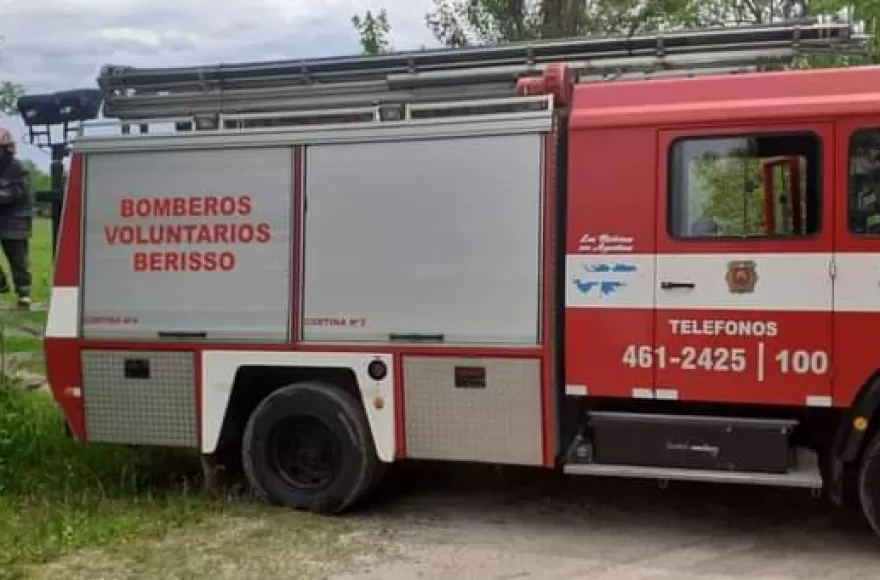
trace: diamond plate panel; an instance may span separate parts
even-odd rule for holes
[[[83,392],[87,433],[90,440],[98,442],[179,447],[198,447],[194,358],[192,353],[122,351],[88,351],[83,354]]]
[[[411,458],[463,461],[489,462],[503,464],[538,465],[542,463],[542,429],[540,360],[454,358],[448,357],[406,357],[404,363],[407,454]],[[459,379],[459,383],[466,386],[456,386],[456,366],[469,373],[468,380]],[[484,379],[473,379],[475,370],[485,369]]]

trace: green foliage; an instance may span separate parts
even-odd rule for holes
[[[811,55],[800,60],[798,66],[843,66],[880,62],[880,0],[704,0],[596,0],[589,2],[574,0],[433,0],[432,8],[425,18],[426,24],[438,41],[449,47],[595,34],[626,35],[663,28],[724,26],[767,23],[817,15],[832,16],[865,22],[867,34],[871,36],[871,52],[866,56],[828,55]]]
[[[696,161],[693,165],[693,187],[689,188],[690,216],[710,216],[720,223],[722,234],[730,236],[753,235],[761,230],[763,213],[762,209],[763,191],[760,176],[761,167],[759,159],[742,156],[711,157],[707,156]]]
[[[19,97],[23,94],[23,87],[20,85],[6,81],[0,82],[0,115],[13,114],[15,113],[15,106]]]
[[[30,176],[31,186],[34,192],[39,191],[48,191],[51,187],[51,178],[49,173],[40,169],[32,160],[22,160],[22,164],[24,165]]]
[[[32,195],[35,202],[35,210],[38,215],[46,217],[51,214],[50,204],[46,203],[40,203],[35,200],[38,192],[51,190],[51,177],[49,173],[40,169],[33,161],[25,159],[22,162],[30,176]]]
[[[687,165],[678,168],[685,172],[682,189],[678,194],[687,196],[688,221],[701,217],[711,218],[720,226],[721,234],[727,236],[767,236],[765,224],[765,205],[768,201],[768,196],[772,196],[775,234],[790,235],[794,232],[792,189],[796,180],[802,193],[800,201],[800,215],[804,218],[810,208],[806,202],[808,158],[796,151],[780,153],[780,157],[759,156],[748,152],[748,143],[744,141],[720,145],[715,151],[705,151],[693,157]],[[797,156],[798,170],[793,175],[791,167],[774,166],[770,183],[765,182],[765,163],[775,160],[790,160],[792,155]],[[806,221],[797,224],[797,231],[803,231]]]
[[[0,493],[29,501],[43,502],[52,499],[112,499],[149,492],[158,496],[164,495],[186,482],[173,480],[169,475],[177,467],[180,472],[195,475],[192,462],[188,465],[166,452],[138,452],[122,447],[96,445],[80,446],[65,435],[62,416],[46,393],[25,393],[15,389],[1,389],[0,395]]]
[[[817,67],[836,67],[875,64],[880,63],[880,18],[880,0],[858,0],[854,2],[841,0],[812,0],[809,5],[813,13],[833,16],[838,20],[861,22],[865,26],[863,31],[868,37],[869,50],[867,55],[811,55],[803,60],[802,66]]]
[[[176,526],[197,520],[213,506],[193,492],[191,487],[197,473],[197,464],[172,452],[97,445],[81,446],[66,436],[60,412],[46,393],[24,392],[12,389],[0,389],[0,578],[12,578],[23,574],[25,565],[41,562],[76,549],[143,534],[161,534]]]
[[[588,2],[577,0],[432,0],[432,8],[425,16],[425,23],[437,40],[447,47],[452,47],[599,34],[627,35],[652,30],[685,27],[691,28],[759,24],[819,15],[866,22],[866,33],[872,38],[869,56],[825,55],[810,55],[799,60],[796,66],[841,66],[880,62],[880,0],[703,0],[595,0]],[[387,18],[375,17],[368,11],[364,17],[353,17],[352,22],[359,31],[364,51],[372,55],[388,50],[384,40],[390,31]]]
[[[375,55],[387,52],[390,49],[387,37],[391,29],[386,10],[382,9],[376,16],[368,9],[363,16],[357,15],[352,16],[351,20],[352,24],[358,32],[360,38],[360,42],[364,53],[370,55]]]
[[[15,106],[19,97],[23,94],[23,87],[17,84],[7,81],[0,80],[0,116],[15,113]],[[0,42],[2,42],[2,37],[0,37]]]
[[[433,0],[433,8],[426,16],[426,24],[439,41],[450,47],[499,42],[577,36],[589,34],[632,34],[648,29],[654,29],[664,26],[697,26],[707,24],[709,20],[722,20],[732,3],[717,1],[721,6],[710,6],[708,0],[597,0],[593,2],[581,2],[574,0]]]
[[[32,290],[32,297],[36,304],[47,304],[51,290],[52,264],[51,223],[49,219],[39,217],[34,219],[30,253],[31,268],[33,281]],[[16,321],[27,322],[42,326],[46,321],[46,314],[44,310],[38,310],[31,312],[15,313]],[[0,295],[0,309],[7,309],[12,308],[15,302],[15,298],[12,294]],[[0,253],[0,265],[8,274],[9,268],[5,256]]]
[[[540,2],[532,0],[433,0],[433,11],[426,15],[426,23],[436,38],[447,46],[456,47],[474,44],[527,40],[539,37],[542,17]]]

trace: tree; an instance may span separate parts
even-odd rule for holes
[[[670,26],[694,26],[699,24],[707,0],[596,0],[589,2],[574,0],[433,0],[433,9],[426,17],[426,23],[438,40],[449,47],[477,44],[577,36],[588,34],[633,34],[642,30]]]
[[[6,81],[8,82],[0,82],[0,115],[14,114],[16,102],[23,92],[22,86]]]
[[[541,2],[533,0],[433,0],[434,9],[426,17],[426,23],[436,38],[445,45],[453,47],[475,44],[527,40],[540,37],[541,23]]]
[[[761,165],[759,159],[731,151],[729,155],[705,155],[693,161],[692,186],[689,190],[689,217],[707,216],[718,222],[724,234],[733,236],[754,235],[763,229],[763,191],[761,177]]]
[[[371,10],[367,10],[363,16],[357,15],[352,16],[351,21],[360,36],[360,42],[364,53],[370,55],[375,55],[387,52],[390,48],[387,37],[391,29],[386,10],[382,9],[378,14],[374,16]]]
[[[38,192],[45,192],[51,190],[51,178],[49,173],[40,169],[34,162],[28,159],[23,159],[22,162],[29,174],[32,193],[35,198]],[[51,204],[43,202],[37,202],[35,199],[35,210],[38,216],[46,217],[51,215]]]
[[[19,85],[8,81],[4,81],[0,80],[0,116],[14,113],[17,101],[23,92],[23,88]],[[0,38],[0,42],[2,42],[2,38]]]
[[[22,161],[22,163],[29,174],[31,187],[34,192],[41,191],[49,191],[51,188],[51,179],[50,174],[40,169],[33,161],[27,159]]]

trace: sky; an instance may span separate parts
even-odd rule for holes
[[[348,54],[360,52],[357,34],[350,22],[351,15],[370,9],[386,8],[392,27],[391,44],[394,49],[413,49],[437,45],[423,21],[431,6],[430,0],[0,0],[0,80],[21,83],[27,92],[36,93],[77,88],[96,88],[95,80],[102,65],[110,64],[157,67]],[[48,165],[48,153],[22,143],[21,157],[32,159],[44,168]],[[10,127],[22,141],[27,131],[17,118],[0,118],[0,124]]]

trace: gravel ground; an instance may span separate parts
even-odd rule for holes
[[[345,518],[317,518],[280,510],[256,508],[251,515],[220,519],[134,550],[75,555],[44,569],[44,577],[87,578],[289,578],[346,580],[499,580],[506,579],[722,580],[747,578],[751,580],[880,578],[880,544],[856,512],[830,506],[799,490],[673,483],[663,491],[653,482],[555,476],[547,473],[513,470],[500,474],[492,469],[430,465],[401,469],[373,502]]]

